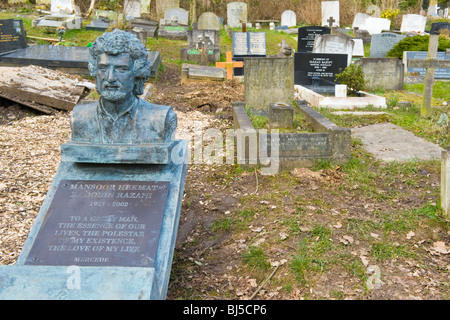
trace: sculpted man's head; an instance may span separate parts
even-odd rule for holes
[[[114,31],[105,33],[96,39],[93,44],[90,51],[89,68],[91,75],[96,78],[96,82],[97,90],[102,97],[109,101],[123,101],[132,96],[142,95],[144,88],[144,84],[146,80],[150,75],[150,64],[147,49],[141,43],[138,38],[134,35],[119,29],[115,29]]]

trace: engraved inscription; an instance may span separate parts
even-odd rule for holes
[[[90,181],[62,180],[56,192],[48,213],[27,258],[26,264],[51,265],[85,265],[96,266],[100,265],[117,266],[151,266],[154,262],[161,226],[166,204],[169,182],[123,181]]]

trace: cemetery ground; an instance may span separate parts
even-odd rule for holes
[[[312,168],[298,168],[273,175],[261,175],[258,169],[245,169],[235,164],[190,164],[188,169],[177,240],[167,299],[368,299],[450,299],[450,222],[442,214],[440,207],[440,160],[382,163],[364,150],[360,140],[352,138],[352,157],[348,162],[340,164],[320,160]],[[20,106],[3,104],[0,108],[0,230],[0,264],[14,264],[53,178],[60,160],[60,146],[70,138],[69,112],[58,112],[52,115],[43,115]],[[149,39],[147,47],[161,52],[164,65],[157,80],[153,82],[152,95],[148,98],[151,102],[173,106],[178,115],[178,130],[188,136],[200,122],[203,130],[214,128],[224,131],[232,128],[231,102],[244,100],[244,86],[237,81],[181,83],[179,52],[186,42],[161,39]],[[376,92],[387,97],[388,107],[385,114],[365,116],[337,116],[326,110],[317,110],[338,125],[351,128],[378,123],[390,122],[443,147],[449,145],[448,126],[439,122],[440,115],[449,111],[448,83],[436,82],[445,89],[435,91],[432,116],[428,119],[420,118],[420,89],[409,87],[403,91]],[[278,53],[282,34],[267,31],[268,54]],[[222,52],[231,48],[231,40],[222,32]],[[295,41],[287,37],[289,44],[295,48]],[[83,99],[96,97],[93,92]]]

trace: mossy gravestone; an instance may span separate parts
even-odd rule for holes
[[[74,107],[71,118],[71,140],[62,146],[61,161],[59,168],[25,244],[16,265],[0,266],[0,299],[165,299],[168,285],[183,193],[187,159],[187,144],[185,140],[174,140],[177,123],[176,115],[171,107],[152,104],[136,97],[142,93],[145,79],[150,76],[150,63],[147,59],[147,51],[134,34],[116,30],[98,37],[90,50],[90,72],[95,77],[101,98],[97,101]]]

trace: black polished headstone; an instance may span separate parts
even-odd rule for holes
[[[22,49],[27,47],[26,38],[26,33],[24,29],[22,20],[6,19],[4,20],[0,20],[0,53],[10,52],[18,49]]]
[[[266,57],[266,37],[265,32],[233,32],[233,61],[244,61],[245,58],[252,57]],[[244,73],[244,68],[234,68],[233,71],[235,76],[242,76]]]
[[[2,65],[15,66],[37,65],[42,67],[55,68],[80,69],[87,69],[89,58],[89,48],[85,47],[75,47],[77,46],[70,47],[46,45],[35,45],[27,48],[4,55],[1,58]]]
[[[432,23],[431,26],[430,33],[433,34],[439,34],[439,31],[442,30],[450,30],[450,23],[446,22],[434,22],[436,23]]]
[[[25,263],[29,265],[60,265],[152,267],[155,259],[170,182],[134,181],[73,180],[61,180],[47,214]]]
[[[329,27],[313,26],[304,26],[306,27],[302,27],[298,28],[298,43],[297,52],[312,52],[314,44],[315,37],[318,35],[329,34],[331,33],[331,29]]]
[[[318,79],[317,84],[319,86],[328,86],[333,84],[335,79],[335,75],[342,72],[347,66],[347,55],[345,54],[306,53],[300,53],[296,52],[294,56],[294,83],[300,85],[312,85],[314,79]]]

